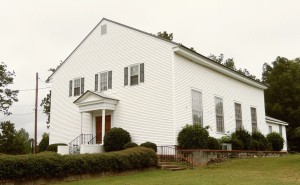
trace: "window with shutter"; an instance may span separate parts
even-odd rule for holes
[[[74,96],[76,96],[80,95],[80,79],[75,79],[74,82]]]
[[[139,65],[132,65],[134,66],[130,66],[130,85],[135,85],[139,84]]]
[[[104,73],[100,73],[100,91],[106,91],[107,89],[107,80],[108,82],[107,74],[109,73],[106,72],[102,72]]]

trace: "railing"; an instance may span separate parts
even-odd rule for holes
[[[81,134],[69,143],[69,153],[72,154],[79,153],[80,151],[80,145],[84,144],[88,144],[88,143],[93,137],[93,135],[91,134]]]
[[[181,163],[190,166],[192,169],[194,165],[193,158],[193,152],[189,151],[183,151],[179,149],[178,148],[178,147],[174,145],[171,145],[167,146],[158,146],[158,155],[160,159],[161,162],[168,162],[172,161]]]
[[[90,140],[89,140],[87,144],[96,144],[96,136],[95,136]]]

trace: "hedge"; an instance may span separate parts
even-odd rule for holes
[[[148,141],[146,142],[141,144],[140,146],[153,149],[156,153],[157,151],[157,145],[154,143]]]
[[[134,147],[123,151],[95,154],[62,155],[52,152],[45,152],[34,155],[19,155],[15,156],[11,155],[0,155],[0,180],[34,179],[42,177],[48,178],[55,177],[61,177],[71,175],[105,172],[116,172],[137,169],[156,167],[158,162],[156,153],[151,149],[140,147]]]
[[[208,148],[207,144],[209,135],[209,133],[206,128],[201,127],[203,126],[197,125],[186,125],[179,133],[177,139],[179,146],[184,149],[204,149]]]

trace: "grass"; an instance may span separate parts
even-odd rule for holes
[[[197,185],[201,184],[208,185],[225,185],[229,184],[240,185],[293,185],[300,184],[300,155],[291,155],[283,157],[257,158],[245,159],[235,159],[227,161],[221,164],[212,165],[205,167],[198,167],[192,170],[178,171],[174,172],[162,170],[149,170],[121,176],[102,177],[65,183],[61,183],[60,185],[124,185],[161,185],[159,184],[168,185]]]

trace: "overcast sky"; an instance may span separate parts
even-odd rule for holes
[[[270,63],[278,56],[283,56],[292,59],[300,56],[300,1],[282,0],[253,0],[249,1],[235,0],[208,0],[204,1],[198,0],[177,1],[173,0],[113,0],[108,1],[96,0],[0,0],[0,61],[8,65],[8,70],[14,70],[16,74],[15,82],[12,87],[16,89],[35,89],[35,72],[39,73],[41,80],[45,81],[50,74],[47,70],[56,67],[60,61],[65,59],[81,41],[103,17],[119,22],[150,33],[155,33],[165,30],[174,34],[174,41],[194,48],[198,52],[207,56],[211,53],[216,54],[224,53],[225,58],[234,57],[237,67],[245,68],[261,79],[263,62]],[[12,120],[18,129],[24,127],[33,138],[34,118],[34,91],[19,91],[19,102],[14,104],[11,108],[13,115],[6,117],[0,114],[0,120]],[[45,115],[39,110],[38,121],[38,136],[40,141],[42,132],[47,132]],[[47,94],[48,89],[40,89],[39,101]],[[40,87],[45,88],[45,85],[40,82]]]

